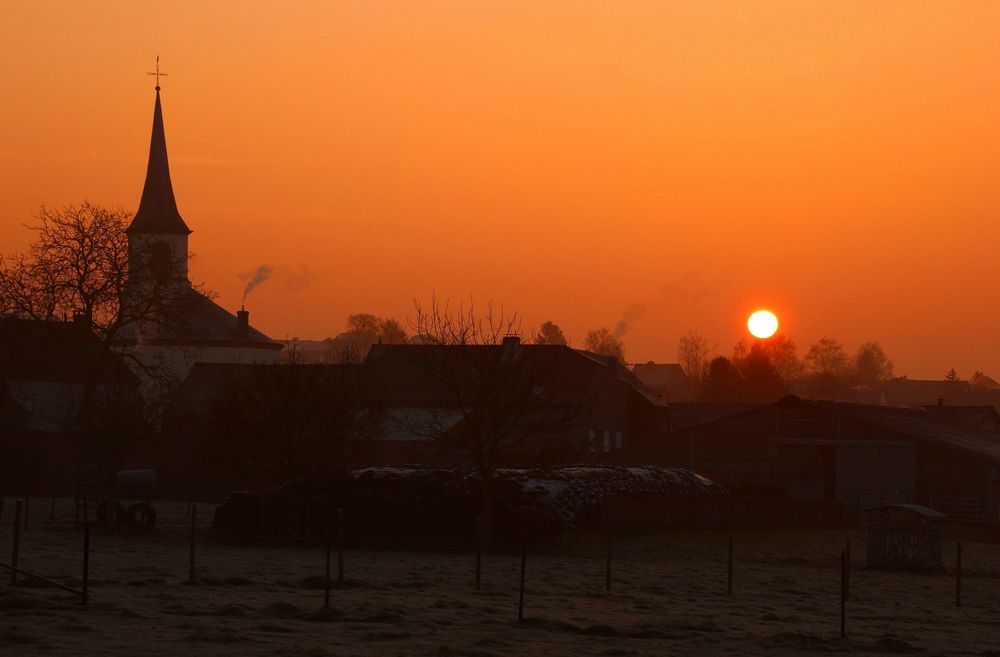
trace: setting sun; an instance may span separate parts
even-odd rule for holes
[[[778,327],[778,320],[775,314],[766,310],[759,310],[750,315],[747,322],[747,326],[750,333],[755,337],[759,339],[765,339],[774,335]]]

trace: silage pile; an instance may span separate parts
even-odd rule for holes
[[[320,532],[329,506],[344,508],[354,529],[387,534],[421,531],[446,532],[467,532],[482,511],[483,485],[478,475],[450,469],[421,466],[364,468],[318,480],[291,482],[276,493],[232,495],[219,509],[215,525],[222,529],[241,530],[243,525],[267,532],[269,522],[281,522],[283,511],[307,496],[320,497],[320,506],[312,504],[308,513],[309,534]],[[645,494],[675,496],[728,495],[722,486],[682,468],[575,465],[545,468],[498,470],[492,482],[494,529],[499,534],[528,530],[539,533],[557,533],[564,528],[600,528],[604,496],[620,494]]]

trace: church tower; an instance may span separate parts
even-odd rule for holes
[[[177,382],[182,381],[197,363],[227,364],[273,362],[283,347],[249,325],[249,312],[243,308],[235,315],[217,304],[191,284],[188,274],[188,238],[192,232],[178,211],[170,177],[159,85],[157,85],[147,171],[138,210],[128,228],[129,268],[124,304],[131,304],[135,317],[123,327],[115,346],[134,356],[131,362],[137,367],[139,376],[148,382],[165,377]]]
[[[181,217],[178,210],[171,183],[167,153],[159,85],[157,85],[154,109],[152,132],[146,176],[138,211],[128,228],[130,283],[136,285],[159,284],[175,290],[190,285],[188,277],[188,236],[192,232]]]

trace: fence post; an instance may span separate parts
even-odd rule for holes
[[[841,637],[846,637],[846,597],[847,589],[847,554],[846,550],[842,550],[841,555],[841,585],[840,608],[840,631]]]
[[[612,567],[612,531],[610,525],[606,529],[607,539],[606,562],[606,580],[605,585],[606,591],[610,591],[611,587]]]
[[[30,495],[26,494],[24,502],[23,528],[26,532],[28,529],[29,520],[28,522],[29,511]]]
[[[192,583],[195,579],[195,561],[196,539],[197,507],[196,503],[191,505],[190,524],[189,547],[189,574],[188,581]]]
[[[851,539],[847,539],[846,544],[845,589],[845,599],[850,601],[851,556],[852,552],[851,547]]]
[[[51,499],[50,512],[47,521],[47,526],[49,526],[56,520],[55,509],[55,496],[53,495]]]
[[[3,513],[5,496],[5,490],[2,488],[0,488],[0,522],[2,522]]]
[[[522,622],[523,618],[525,587],[526,563],[526,553],[527,537],[525,532],[522,536],[521,562],[520,583],[518,613],[518,622]]]
[[[337,532],[338,554],[338,586],[344,586],[344,508],[337,508]]]
[[[86,605],[89,598],[89,566],[90,544],[90,525],[87,521],[84,525],[84,541],[83,562],[82,585],[81,589],[82,593],[82,599],[81,604]]]
[[[960,540],[956,544],[956,583],[955,604],[957,608],[962,606],[961,598],[962,592],[962,544]]]
[[[325,572],[325,591],[324,608],[328,608],[330,600],[330,578],[331,562],[332,540],[332,528],[328,522],[326,528]],[[329,516],[327,512],[327,519]]]
[[[734,538],[730,535],[728,543],[728,552],[727,585],[727,594],[731,596],[733,593],[733,577],[734,555]]]
[[[478,591],[481,589],[481,572],[482,550],[482,516],[477,516],[475,524],[475,590]]]
[[[19,499],[15,504],[14,529],[12,548],[11,564],[14,568],[18,568],[19,556],[19,547],[21,528],[22,503]],[[16,584],[17,574],[16,570],[12,570],[10,582],[12,586]]]

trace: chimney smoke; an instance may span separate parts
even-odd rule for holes
[[[249,280],[244,290],[241,302],[241,305],[245,304],[247,297],[251,291],[264,282],[269,278],[272,272],[271,266],[262,263],[249,277]]]

